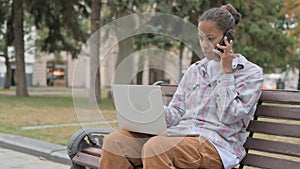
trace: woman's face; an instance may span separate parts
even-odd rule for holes
[[[211,58],[214,54],[212,51],[212,49],[217,49],[217,44],[222,40],[224,33],[219,27],[215,21],[200,21],[198,25],[199,36],[200,40],[200,44],[204,54],[207,58]]]

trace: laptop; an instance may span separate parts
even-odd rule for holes
[[[144,133],[155,135],[161,134],[167,130],[162,94],[160,86],[154,85],[128,85],[116,84],[112,86],[112,90],[114,102],[116,108],[118,121],[120,129],[124,129],[135,132]]]
[[[112,90],[114,102],[116,108],[118,121],[120,129],[124,129],[130,131],[155,135],[180,136],[198,136],[198,134],[193,132],[187,132],[190,134],[178,134],[177,130],[171,129],[167,129],[163,100],[162,93],[160,86],[154,85],[134,85],[114,84],[112,86]]]

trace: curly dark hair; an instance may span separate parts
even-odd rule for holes
[[[235,7],[234,8],[231,4],[227,4],[217,8],[212,8],[208,10],[201,15],[198,20],[198,22],[205,21],[215,21],[219,27],[219,28],[225,32],[226,32],[231,29],[234,29],[236,25],[240,22],[242,15],[237,11]]]

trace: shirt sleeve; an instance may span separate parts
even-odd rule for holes
[[[166,119],[167,127],[174,126],[178,124],[185,112],[185,94],[188,88],[189,78],[188,79],[190,70],[189,68],[182,78],[172,99],[168,106],[165,106],[164,108],[166,115]]]
[[[254,65],[251,69],[244,70],[236,80],[234,74],[224,74],[219,78],[217,82],[216,93],[216,99],[218,112],[217,114],[221,122],[228,125],[235,123],[239,121],[243,118],[252,118],[253,114],[256,107],[256,104],[261,94],[263,81],[263,76],[262,69]]]

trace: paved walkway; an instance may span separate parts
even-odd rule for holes
[[[49,161],[43,158],[30,155],[22,153],[8,149],[2,148],[0,146],[0,164],[1,164],[0,168],[7,169],[70,169],[70,166],[62,164]]]
[[[9,134],[0,133],[0,169],[69,169],[71,162],[67,154],[66,147],[59,145],[42,141]]]

